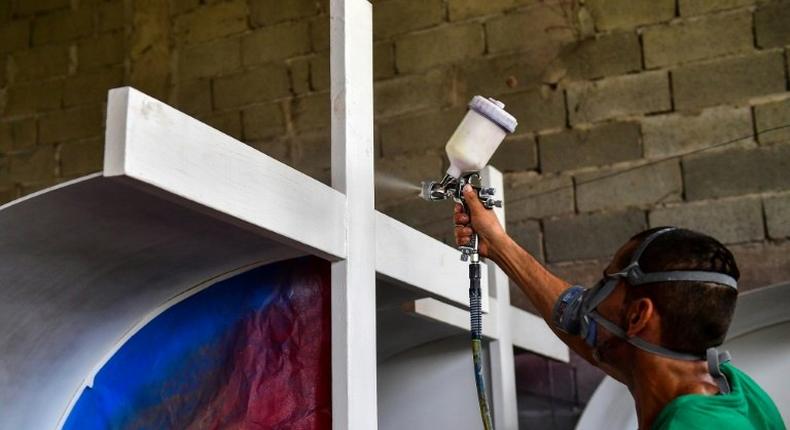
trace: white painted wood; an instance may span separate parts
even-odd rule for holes
[[[167,105],[134,89],[126,87],[111,90],[109,94],[104,173],[107,177],[119,176],[135,180],[167,193],[182,197],[212,211],[251,227],[255,232],[332,260],[345,257],[345,233],[342,228],[345,212],[345,198],[341,193]]]
[[[146,189],[165,197],[175,195],[196,203],[224,219],[235,219],[258,233],[333,260],[346,257],[345,234],[342,228],[345,212],[345,198],[343,194],[154,99],[132,88],[110,90],[106,131],[105,176],[122,178],[149,185]],[[380,213],[376,213],[377,269],[384,277],[421,289],[434,296],[464,306],[468,305],[466,264],[460,261],[458,251]],[[358,159],[361,154],[351,151],[350,160]],[[482,282],[484,290],[488,288],[484,269]],[[488,311],[488,302],[484,299],[483,310]],[[351,136],[358,132],[350,129]]]
[[[202,283],[239,268],[299,256],[302,252],[186,207],[183,203],[162,198],[118,180],[92,175],[33,194],[0,207],[0,368],[0,429],[53,429],[100,363],[139,321],[162,304]]]
[[[460,252],[384,214],[376,213],[376,248],[377,270],[379,274],[393,281],[416,287],[442,300],[467,308],[469,304],[468,293],[468,263],[460,262]],[[482,306],[483,312],[488,312],[490,308],[488,297],[487,267],[483,266],[481,284],[484,293]],[[448,213],[448,224],[452,215]]]
[[[259,267],[296,257],[295,250],[285,248],[270,260],[260,261],[242,266],[217,275],[185,290],[180,292],[175,296],[160,304],[137,321],[125,332],[94,366],[77,391],[57,424],[56,429],[62,429],[85,388],[93,388],[96,376],[101,370],[123,346],[153,320],[172,307],[216,284]]]
[[[493,405],[494,424],[497,429],[504,430],[518,430],[518,412],[516,390],[513,345],[511,332],[512,328],[509,321],[511,312],[509,286],[509,280],[506,274],[492,260],[486,263],[488,270],[488,283],[490,292],[496,299],[492,304],[491,309],[494,317],[488,320],[494,320],[499,328],[498,338],[489,344],[491,375],[491,386]],[[495,188],[497,198],[504,200],[504,185],[502,173],[490,166],[486,166],[481,173],[482,186]],[[493,208],[503,228],[506,227],[504,207]]]
[[[510,308],[510,325],[513,345],[520,348],[537,353],[546,357],[565,362],[569,362],[569,352],[567,346],[558,338],[541,317],[512,306]]]
[[[419,345],[381,362],[379,370],[379,430],[482,430],[475,384],[474,372],[470,370],[472,366],[470,341],[468,335],[453,335]],[[481,353],[487,362],[487,350]]]
[[[332,127],[332,186],[346,196],[345,220],[331,227],[344,232],[346,241],[346,259],[332,264],[332,407],[333,430],[375,430],[377,425],[376,296],[375,290],[376,264],[374,192],[373,99],[372,40],[372,5],[366,0],[330,0],[330,44]]]
[[[502,319],[496,317],[499,307],[496,299],[491,298],[492,313],[484,315],[484,336],[490,340],[500,339],[503,331],[500,321],[507,321],[510,332],[515,334],[512,341],[513,346],[557,360],[568,362],[568,348],[553,333],[541,318],[512,306],[507,309],[508,318]],[[414,315],[468,331],[470,328],[468,311],[432,298],[425,298],[404,303],[402,307],[405,312],[413,313]]]
[[[470,316],[468,311],[432,298],[424,298],[408,302],[403,304],[403,310],[420,317],[452,326],[466,331],[470,331]],[[483,334],[487,339],[492,340],[496,339],[499,333],[499,329],[497,325],[498,319],[495,312],[483,315]],[[492,301],[492,310],[493,308],[493,299]]]

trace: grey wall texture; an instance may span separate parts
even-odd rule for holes
[[[444,166],[443,145],[462,116],[467,100],[476,94],[499,97],[520,121],[519,131],[504,144],[491,163],[506,172],[509,232],[557,273],[583,283],[595,277],[609,255],[630,235],[651,225],[674,224],[703,230],[732,246],[744,270],[743,285],[748,288],[790,279],[787,238],[790,234],[790,129],[766,131],[790,123],[787,52],[790,41],[790,2],[775,0],[375,0],[374,7],[376,147],[378,175],[415,182],[440,175]],[[7,201],[52,184],[101,169],[105,91],[119,85],[130,84],[321,180],[329,179],[328,0],[1,0],[0,17],[0,201]],[[449,207],[425,204],[384,181],[377,191],[377,207],[441,240],[450,241]],[[523,296],[515,292],[515,301],[528,308]]]
[[[648,227],[672,223],[715,235],[733,250],[741,268],[744,290],[790,279],[790,129],[775,129],[790,123],[787,50],[790,45],[790,1],[780,0],[374,0],[374,53],[377,175],[413,183],[443,174],[443,146],[464,113],[466,103],[475,93],[500,98],[520,121],[519,129],[503,145],[491,163],[506,173],[506,199],[509,233],[555,272],[572,282],[590,283],[599,275],[609,256],[631,235]],[[329,177],[329,129],[328,0],[0,0],[0,203],[101,168],[106,90],[130,84],[286,163],[326,182]],[[377,190],[377,208],[449,244],[452,228],[448,205],[428,204],[383,180]],[[531,308],[524,295],[514,287],[512,295],[515,305]]]

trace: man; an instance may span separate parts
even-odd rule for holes
[[[715,349],[724,341],[735,307],[739,273],[732,254],[720,243],[711,237],[684,229],[664,228],[651,229],[635,236],[620,248],[604,272],[604,278],[591,289],[573,287],[547,270],[504,232],[493,212],[484,208],[471,188],[467,186],[463,192],[471,213],[471,219],[460,204],[455,206],[456,242],[460,245],[468,244],[473,234],[478,233],[480,254],[494,261],[518,284],[553,330],[571,349],[628,387],[635,401],[640,429],[785,429],[781,416],[771,399],[753,380],[729,363],[728,355]]]

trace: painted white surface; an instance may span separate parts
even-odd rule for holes
[[[790,422],[790,387],[787,383],[787,376],[790,371],[790,314],[787,310],[790,306],[790,284],[782,284],[752,291],[739,295],[735,316],[730,329],[728,339],[720,349],[729,350],[733,358],[733,364],[755,380],[773,399],[786,423]],[[615,430],[635,429],[637,421],[633,400],[625,386],[606,376],[601,383],[585,409],[576,428],[580,430],[591,430],[605,428]]]
[[[101,370],[123,346],[128,341],[153,320],[175,305],[216,284],[256,268],[279,261],[295,257],[284,253],[270,260],[260,261],[239,267],[206,280],[179,293],[158,306],[138,320],[130,329],[125,332],[95,365],[76,392],[59,421],[56,428],[61,429],[77,403],[83,390],[87,388],[93,388],[96,376]]]
[[[379,407],[378,425],[381,430],[480,430],[482,427],[472,367],[471,346],[468,335],[460,335],[417,347],[395,356],[381,363],[379,369],[378,403]],[[484,361],[488,363],[488,358],[484,352]]]
[[[513,335],[512,340],[512,346],[533,352],[560,361],[569,362],[569,354],[567,346],[559,340],[541,318],[510,305],[505,321],[509,324],[510,331]],[[470,326],[468,310],[461,309],[449,304],[430,298],[424,298],[404,303],[403,310],[417,316],[468,331]],[[501,338],[502,328],[501,318],[496,318],[498,311],[498,300],[491,298],[492,312],[483,316],[483,335],[490,340],[496,340]]]
[[[514,363],[509,284],[509,280],[505,273],[494,263],[489,260],[486,264],[488,271],[488,283],[490,294],[497,299],[492,301],[490,321],[494,321],[498,328],[497,339],[489,344],[490,358],[492,403],[494,424],[497,429],[504,430],[518,430],[518,413],[515,378],[515,368]],[[496,197],[506,203],[502,173],[490,166],[486,166],[481,172],[482,186],[495,188]],[[493,209],[504,230],[506,226],[505,211],[503,207]],[[500,138],[498,144],[502,142]]]
[[[432,298],[424,298],[405,303],[403,306],[404,311],[411,313],[417,316],[458,328],[468,332],[470,329],[470,315],[468,309],[462,309],[457,307]],[[499,338],[500,329],[497,324],[498,320],[491,313],[483,315],[483,333],[484,337],[490,340]]]
[[[785,422],[790,424],[790,384],[788,384],[788,375],[790,375],[790,322],[786,322],[755,331],[726,343],[725,347],[733,354],[733,364],[745,372],[761,386],[771,397],[776,404]]]
[[[44,349],[29,343],[23,356],[10,347],[4,348],[0,365],[0,403],[30,405],[46,390],[49,406],[61,413],[87,376],[93,371],[99,357],[105,356],[134,322],[183,289],[242,264],[310,252],[341,261],[333,266],[333,309],[336,346],[333,369],[337,428],[372,428],[376,415],[375,267],[381,276],[450,303],[467,307],[467,268],[458,251],[373,210],[372,149],[372,112],[357,101],[373,94],[367,89],[333,98],[334,124],[340,122],[333,152],[335,176],[338,192],[131,88],[112,90],[109,103],[105,177],[94,176],[24,198],[0,208],[0,218],[27,206],[44,207],[46,225],[29,224],[39,230],[24,230],[38,249],[22,255],[28,263],[61,270],[60,264],[76,263],[69,285],[92,285],[92,264],[118,268],[134,260],[109,251],[148,237],[138,232],[157,225],[128,219],[162,209],[157,219],[168,220],[177,214],[185,221],[178,228],[228,230],[234,234],[201,237],[195,232],[186,237],[172,236],[178,229],[163,231],[148,244],[152,270],[161,270],[177,261],[168,252],[190,256],[202,251],[221,261],[210,264],[198,257],[155,279],[161,283],[173,282],[172,289],[159,286],[158,295],[148,301],[137,301],[135,294],[149,294],[139,287],[147,272],[130,273],[111,287],[101,286],[117,303],[129,301],[136,306],[91,326],[105,337],[85,329],[89,342],[63,354],[47,383],[40,382],[45,375],[26,376],[36,370],[24,366],[53,360],[51,351],[64,346],[55,341]],[[495,339],[503,321],[510,322],[513,344],[548,356],[567,360],[567,353],[541,320],[509,306],[497,305],[498,315],[485,295],[484,309],[495,313],[486,317],[487,335]],[[36,317],[81,309],[75,302],[32,302],[5,286],[0,291],[3,314],[17,319],[26,329],[41,330],[71,340]],[[82,207],[93,207],[88,224],[65,227],[67,231],[78,232],[85,241],[78,251],[63,247],[56,264],[39,255],[42,249],[49,253],[59,250],[58,235],[67,224],[56,222],[57,216]],[[21,406],[9,414],[0,409],[0,423],[26,424],[28,419],[50,422],[56,414],[43,411],[34,415]],[[27,282],[65,292],[66,296],[85,292],[49,282],[54,274],[26,269],[36,275]],[[1,258],[0,279],[23,288],[26,284],[14,280],[24,272],[13,272],[18,266],[13,258]],[[451,309],[452,316],[435,318],[468,330],[468,312],[437,301],[434,305]],[[7,254],[26,249],[6,234],[0,241]],[[364,0],[353,0],[354,7],[369,20],[370,5]],[[498,387],[506,386],[505,372],[498,374]],[[30,290],[33,296],[44,297],[53,293]],[[483,269],[483,289],[488,290],[489,278]],[[358,121],[339,121],[343,116],[362,118]],[[233,245],[240,242],[255,244],[253,248]],[[41,354],[37,361],[24,355]],[[223,248],[226,239],[234,252]],[[121,214],[104,210],[123,208]],[[25,334],[33,341],[39,334]]]
[[[374,201],[373,87],[372,6],[367,0],[330,0],[330,34],[332,158],[331,168],[333,188],[345,195],[344,219],[332,221],[331,227],[344,233],[346,259],[332,264],[332,424],[334,430],[375,430],[377,425],[376,381],[377,375],[376,346],[376,231]]]
[[[342,227],[345,214],[345,198],[341,193],[177,110],[132,88],[126,87],[111,90],[109,95],[105,150],[105,177],[119,176],[134,179],[157,189],[183,198],[252,227],[256,232],[330,259],[346,257],[345,236]]]
[[[535,352],[550,358],[565,362],[569,362],[569,351],[567,346],[558,338],[541,317],[511,306],[510,311],[510,323],[513,345],[526,350]]]
[[[53,429],[75,395],[102,360],[143,317],[172,298],[207,280],[241,267],[296,256],[302,253],[171,201],[163,199],[119,181],[94,175],[3,206],[0,210],[0,313],[0,409],[0,429]]]
[[[194,208],[229,222],[239,221],[241,226],[253,232],[332,260],[346,257],[347,250],[342,226],[347,224],[345,195],[144,94],[129,87],[110,90],[105,155],[105,175],[144,184],[144,189],[165,198],[182,197]],[[462,306],[468,306],[467,289],[458,287],[468,282],[466,265],[460,261],[458,251],[379,212],[375,212],[375,250],[364,255],[376,257],[376,269],[381,276],[425,291],[431,295]],[[359,162],[364,152],[350,151],[349,162]],[[484,267],[482,285],[487,292],[487,272]],[[359,142],[360,131],[351,130],[350,135]],[[483,311],[488,311],[487,293],[483,301]],[[365,213],[372,206],[365,202]],[[353,184],[365,184],[360,178]],[[358,211],[349,205],[350,213]]]
[[[468,264],[460,261],[460,252],[382,213],[376,213],[376,264],[378,273],[390,280],[404,284],[415,286],[437,297],[457,305],[468,308],[469,303],[468,294]],[[491,307],[488,301],[488,269],[483,265],[481,284],[483,292],[482,310],[487,313]],[[449,223],[451,214],[447,214]]]

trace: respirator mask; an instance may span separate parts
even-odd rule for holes
[[[610,295],[620,281],[624,280],[633,287],[651,283],[688,281],[713,283],[737,289],[737,281],[729,275],[715,272],[701,271],[671,271],[644,273],[640,267],[639,259],[650,244],[658,237],[676,229],[669,227],[655,232],[646,238],[635,251],[629,264],[618,273],[608,274],[591,288],[587,289],[577,285],[568,289],[561,294],[553,309],[553,324],[562,332],[582,337],[589,346],[596,347],[597,331],[602,327],[615,336],[644,351],[670,358],[689,361],[707,360],[710,373],[716,381],[722,393],[729,393],[730,389],[726,379],[719,369],[720,363],[731,360],[728,352],[719,353],[716,348],[708,348],[704,356],[679,352],[648,342],[641,338],[628,336],[624,329],[613,322],[605,318],[597,311],[597,307]]]

